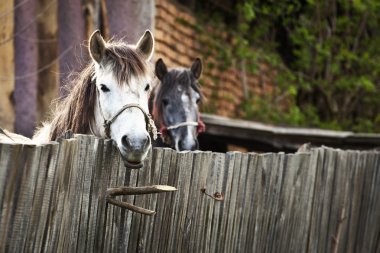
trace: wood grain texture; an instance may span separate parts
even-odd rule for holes
[[[0,252],[7,252],[182,252],[377,252],[379,248],[380,220],[380,153],[376,151],[346,151],[324,148],[313,149],[309,152],[293,154],[275,153],[262,154],[231,152],[226,154],[199,151],[178,153],[170,149],[153,149],[141,170],[126,169],[118,152],[112,141],[78,134],[72,139],[64,139],[59,142],[41,146],[0,144]],[[107,204],[107,189],[122,186],[145,186],[149,185],[169,185],[177,187],[177,192],[143,195],[113,196],[114,198],[156,211],[156,216],[145,216]],[[223,201],[218,201],[213,198],[215,193],[223,194]]]

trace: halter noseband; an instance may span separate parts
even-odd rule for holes
[[[201,119],[199,115],[198,116],[198,122],[192,121],[188,121],[179,123],[174,125],[168,126],[166,126],[161,122],[160,132],[162,137],[163,137],[164,142],[169,142],[165,139],[167,139],[167,131],[170,130],[176,129],[185,126],[193,126],[197,127],[197,135],[205,131],[205,125]]]
[[[107,120],[104,115],[103,112],[100,102],[99,95],[98,96],[98,105],[102,116],[104,121],[103,125],[105,132],[105,134],[107,138],[111,138],[111,125],[122,112],[129,108],[139,108],[144,115],[144,119],[145,117],[147,131],[153,135],[153,139],[156,140],[157,138],[157,130],[153,121],[150,114],[145,111],[139,104],[135,103],[126,104],[116,113],[111,118]]]
[[[192,121],[188,121],[186,122],[182,122],[175,125],[169,126],[165,128],[168,130],[176,129],[183,126],[198,126],[199,124],[198,122]]]

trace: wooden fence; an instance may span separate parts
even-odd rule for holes
[[[196,152],[177,153],[169,149],[155,149],[141,170],[126,170],[115,148],[110,141],[79,134],[75,139],[63,140],[59,143],[42,146],[31,146],[0,144],[0,252],[196,252],[380,252],[380,153],[376,151],[360,152],[319,148],[306,153],[292,154],[277,153],[259,154]],[[177,192],[150,195],[121,197],[138,206],[157,210],[156,216],[146,216],[128,211],[106,203],[105,191],[109,187],[127,185],[131,186],[165,184],[177,187]],[[218,201],[212,198],[216,192],[223,194],[224,201]]]

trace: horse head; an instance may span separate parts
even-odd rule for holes
[[[194,150],[198,149],[197,135],[204,131],[205,127],[203,123],[200,119],[200,115],[198,106],[202,99],[202,94],[198,84],[198,80],[202,71],[202,65],[201,61],[198,57],[189,68],[175,68],[168,70],[163,60],[159,59],[156,63],[155,68],[155,73],[161,83],[154,89],[153,116],[157,126],[159,126],[163,142],[178,151],[185,150]]]
[[[120,42],[106,43],[98,31],[92,34],[89,43],[89,51],[95,67],[92,81],[96,86],[96,100],[94,103],[94,119],[93,124],[90,124],[90,129],[94,134],[113,139],[116,143],[127,167],[138,168],[142,166],[142,162],[146,156],[151,146],[151,139],[148,131],[153,127],[148,112],[148,100],[151,87],[151,83],[152,73],[150,73],[148,63],[152,55],[154,46],[154,40],[152,35],[148,30],[139,40],[136,45],[130,45]]]

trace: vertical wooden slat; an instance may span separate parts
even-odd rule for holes
[[[238,209],[235,215],[235,231],[233,241],[234,239],[234,246],[233,250],[236,251],[241,252],[246,238],[246,233],[242,232],[246,223],[243,222],[248,215],[246,211],[248,204],[249,195],[246,194],[249,190],[249,185],[250,181],[248,179],[248,174],[249,154],[242,154],[241,169],[238,192],[237,193],[237,205]]]
[[[150,196],[149,197],[149,204],[147,207],[151,209],[156,211],[156,215],[153,217],[149,217],[146,222],[144,229],[143,238],[144,243],[145,241],[145,252],[152,252],[152,246],[153,242],[155,219],[159,219],[158,214],[163,212],[163,210],[157,210],[158,204],[157,200],[159,195],[155,194]],[[161,168],[163,160],[163,149],[152,149],[151,169],[151,173],[150,184],[153,185],[160,185],[161,171],[164,168]]]
[[[107,246],[108,242],[106,240],[108,220],[107,219],[108,209],[110,208],[106,201],[106,188],[111,187],[110,183],[109,183],[112,171],[111,155],[114,149],[112,140],[105,140],[102,150],[99,154],[101,155],[101,159],[99,162],[100,177],[99,178],[99,195],[97,200],[98,202],[98,211],[96,221],[95,241],[94,244],[95,250],[104,251]]]
[[[345,232],[347,229],[347,218],[346,218],[349,213],[349,206],[346,204],[349,200],[349,192],[350,172],[350,164],[348,164],[348,152],[338,151],[337,154],[337,158],[335,168],[336,168],[334,184],[332,195],[332,199],[330,207],[330,216],[327,231],[330,231],[331,233],[327,241],[327,250],[334,252],[342,252],[344,240]]]
[[[248,158],[246,169],[246,182],[244,200],[244,207],[242,211],[242,216],[240,232],[239,234],[243,238],[239,238],[238,251],[241,252],[245,252],[249,251],[247,244],[249,241],[253,241],[253,234],[249,233],[249,230],[254,228],[252,223],[252,228],[250,228],[250,220],[254,218],[254,207],[252,206],[253,200],[255,194],[254,190],[255,184],[255,173],[256,173],[258,154],[247,154]]]
[[[202,228],[201,233],[196,233],[196,239],[206,243],[199,245],[200,249],[206,252],[216,249],[216,244],[219,243],[218,232],[218,228],[219,220],[221,215],[220,210],[222,206],[223,202],[214,200],[204,194],[199,195],[200,200],[200,204],[197,211],[197,216],[195,222],[196,227],[200,222]],[[201,188],[206,189],[207,193],[212,195],[217,192],[224,195],[223,188],[223,179],[225,162],[225,158],[224,154],[208,153],[203,159],[201,166],[201,177]],[[196,246],[198,241],[194,241],[194,246]],[[193,247],[188,250],[191,251]],[[198,170],[200,168],[194,168]]]
[[[102,239],[96,237],[97,227],[97,219],[101,209],[101,206],[105,206],[105,200],[104,196],[106,188],[104,181],[104,175],[102,165],[104,145],[104,139],[95,138],[94,143],[94,149],[93,151],[95,159],[94,158],[93,168],[92,181],[90,193],[90,209],[88,230],[88,234],[87,236],[88,240],[86,246],[86,252],[92,252],[96,250],[97,241]]]
[[[230,202],[233,201],[232,197],[234,197],[231,193],[232,182],[233,176],[235,172],[234,170],[235,168],[234,164],[235,160],[234,157],[234,153],[227,153],[226,156],[225,164],[224,169],[225,167],[224,173],[223,186],[222,193],[223,191],[225,193],[225,197],[221,208],[221,212],[223,213],[227,213],[230,206]],[[217,246],[217,251],[222,252],[225,246],[227,235],[228,230],[227,232],[228,219],[229,219],[228,215],[223,215],[221,220],[220,223],[220,231],[219,235],[220,241]]]
[[[74,140],[69,143],[69,151],[68,156],[64,158],[70,162],[65,166],[65,170],[71,171],[65,183],[64,187],[67,187],[65,192],[62,192],[60,197],[64,199],[63,202],[62,222],[60,228],[58,246],[58,251],[76,251],[76,242],[74,238],[77,238],[78,229],[77,225],[79,220],[79,215],[78,211],[80,210],[78,198],[81,197],[77,195],[80,189],[79,185],[79,181],[82,177],[82,173],[78,170],[78,166],[82,161],[84,154],[79,145],[78,140]]]
[[[231,187],[226,189],[229,193],[229,201],[228,199],[229,204],[225,210],[229,215],[225,217],[227,217],[226,232],[226,236],[224,239],[224,251],[232,251],[234,247],[233,235],[235,231],[235,215],[238,210],[237,202],[238,200],[238,195],[240,176],[242,170],[241,165],[241,153],[235,152],[232,157],[234,165],[232,177],[231,182]]]
[[[9,239],[11,235],[13,222],[17,205],[18,194],[17,195],[20,182],[23,171],[23,165],[26,159],[26,151],[23,145],[11,145],[3,144],[2,149],[0,165],[5,166],[0,169],[4,170],[2,184],[2,199],[0,213],[1,211],[0,222],[0,248],[2,252],[6,252],[9,248],[11,242]]]
[[[140,214],[136,213],[131,213],[132,217],[132,222],[130,228],[132,232],[130,232],[129,237],[129,241],[128,250],[133,252],[138,251],[140,251],[140,244],[145,242],[141,241],[142,236],[141,225],[146,217]],[[144,164],[145,166],[139,170],[135,170],[138,174],[136,185],[139,186],[144,186],[149,179],[150,175],[150,164],[145,161]],[[140,206],[145,207],[144,202],[145,196],[135,196],[134,201],[133,203],[138,206]],[[145,245],[141,245],[142,248]],[[129,212],[131,211],[126,211]]]
[[[82,187],[80,199],[81,204],[80,209],[80,215],[78,237],[78,243],[77,248],[78,252],[84,252],[86,248],[86,245],[91,238],[88,238],[89,230],[88,232],[89,224],[89,220],[94,209],[90,209],[91,204],[91,184],[95,183],[92,181],[94,171],[93,170],[96,159],[95,155],[96,153],[95,138],[88,136],[81,136],[77,138],[83,139],[82,145],[87,145],[87,151],[85,157],[81,158],[84,160],[83,167],[80,167],[79,170],[83,171],[83,179],[81,183]]]
[[[104,241],[105,242],[103,251],[110,252],[115,252],[117,248],[115,242],[117,239],[118,232],[117,230],[117,226],[115,218],[121,209],[113,205],[107,204],[107,208],[106,225],[106,229]],[[109,163],[104,166],[111,166],[110,175],[110,179],[108,183],[108,187],[116,187],[118,184],[119,177],[118,173],[119,169],[119,161],[120,163],[119,157],[115,152],[116,147],[112,146]]]
[[[374,226],[371,224],[380,224],[380,213],[377,211],[380,210],[380,168],[380,156],[379,152],[375,152],[377,153],[370,154],[374,156],[374,163],[371,169],[373,174],[369,177],[372,178],[370,196],[370,208],[368,217],[367,221],[366,234],[369,240],[367,244],[368,248],[367,248],[369,252],[377,252],[380,248],[380,226]]]
[[[14,219],[12,225],[12,233],[10,239],[10,243],[9,252],[20,252],[24,249],[26,242],[27,233],[31,218],[30,212],[33,208],[34,195],[35,189],[39,166],[40,157],[41,153],[41,146],[25,146],[24,148],[26,151],[26,159],[25,163],[18,165],[23,168],[21,168],[20,173],[21,179],[15,193],[17,194],[16,206]]]
[[[273,185],[275,185],[275,177],[277,170],[276,166],[277,158],[277,154],[264,154],[260,163],[261,175],[262,192],[260,198],[259,209],[257,213],[257,220],[255,221],[256,225],[255,242],[254,249],[260,251],[265,251],[265,249],[269,231],[270,221],[272,211],[273,212],[272,208],[273,190]]]
[[[65,194],[67,192],[69,179],[70,177],[72,160],[70,159],[71,147],[74,143],[73,144],[74,140],[62,140],[59,145],[59,151],[57,159],[56,166],[54,169],[54,179],[52,185],[53,192],[51,198],[51,212],[47,220],[48,228],[44,240],[45,244],[43,248],[44,248],[43,252],[56,252],[58,248],[59,241],[63,215],[64,208]]]
[[[268,194],[267,211],[265,216],[266,218],[266,223],[268,227],[268,233],[266,238],[262,238],[263,242],[265,242],[265,250],[269,252],[273,251],[274,243],[276,240],[276,233],[277,225],[279,217],[278,210],[279,210],[278,205],[279,205],[280,193],[282,186],[284,166],[284,162],[285,156],[282,152],[278,154],[273,154],[272,157],[273,161],[272,162],[272,166],[270,176],[270,181],[268,190]]]
[[[325,150],[321,149],[318,149],[318,156],[316,172],[314,193],[313,200],[313,204],[311,216],[310,232],[309,236],[308,245],[308,252],[318,252],[319,245],[321,240],[319,237],[320,233],[321,219],[321,215],[323,211],[323,202],[325,197],[324,193],[327,174],[324,167],[327,163],[328,159],[327,155],[325,155]]]
[[[165,225],[164,220],[168,212],[169,214],[168,208],[170,207],[165,203],[169,202],[167,200],[171,198],[173,193],[168,194],[159,194],[157,197],[157,213],[154,220],[154,226],[152,238],[152,245],[150,249],[149,248],[150,252],[162,252],[164,241],[162,241],[164,237],[162,233],[164,227],[167,227],[167,222]],[[165,185],[170,185],[169,180],[169,175],[171,172],[171,167],[172,155],[176,153],[170,149],[166,148],[162,149],[163,155],[163,159],[161,167],[159,183]]]
[[[174,193],[166,195],[164,207],[165,207],[165,214],[163,218],[162,223],[160,234],[161,238],[158,240],[160,240],[159,245],[159,252],[168,252],[169,248],[169,235],[172,228],[171,225],[171,216],[175,211],[173,203],[175,201],[173,201],[177,192]],[[169,172],[168,175],[168,185],[172,185],[173,186],[177,184],[176,180],[178,172],[177,167],[177,155],[178,155],[175,151],[171,151]]]
[[[195,209],[197,206],[197,201],[200,193],[199,188],[200,190],[199,184],[201,180],[199,177],[200,171],[200,164],[202,160],[200,157],[202,157],[202,153],[198,151],[193,153],[193,162],[191,170],[192,170],[191,175],[189,193],[189,197],[188,195],[190,205],[187,206],[185,221],[181,235],[180,234],[182,243],[176,246],[182,248],[178,249],[177,247],[177,251],[187,252],[191,241],[190,235],[191,237],[191,231],[196,229],[193,223],[195,221],[194,217]]]
[[[373,224],[368,222],[372,219],[371,215],[372,211],[371,200],[372,196],[371,195],[373,180],[377,178],[373,174],[374,170],[378,170],[380,168],[374,166],[376,163],[376,155],[372,152],[363,152],[361,155],[361,159],[366,162],[363,168],[365,170],[364,179],[362,190],[362,194],[361,198],[359,218],[361,222],[359,222],[358,227],[356,242],[356,252],[370,252],[371,244],[372,244],[371,240],[373,240],[372,236],[376,237],[374,244],[378,243],[379,235],[372,235],[367,232],[374,229]],[[378,210],[375,211],[378,213]]]
[[[250,175],[252,175],[253,193],[250,200],[250,216],[248,220],[247,240],[245,248],[248,250],[256,251],[258,247],[258,235],[259,217],[262,211],[262,201],[265,182],[265,177],[263,173],[262,167],[263,157],[262,155],[255,155],[255,161],[250,169],[254,172]]]
[[[38,228],[39,228],[34,246],[34,250],[39,252],[43,252],[43,246],[44,240],[47,235],[48,228],[51,224],[48,223],[49,219],[51,216],[53,211],[55,211],[54,207],[54,203],[52,203],[52,197],[54,188],[53,185],[55,174],[56,167],[58,159],[59,149],[59,144],[54,144],[48,149],[50,150],[48,160],[48,167],[45,175],[45,185],[43,199],[42,201],[40,218]]]
[[[125,169],[118,150],[111,142],[87,136],[79,135],[74,139],[61,141],[59,145],[31,146],[0,144],[0,251],[9,252],[43,251],[47,252],[74,251],[89,252],[96,251],[119,252],[128,251],[151,252],[312,252],[377,252],[379,245],[378,240],[380,232],[379,172],[380,156],[376,151],[359,152],[355,151],[342,151],[325,148],[316,149],[308,153],[286,155],[282,153],[261,155],[236,153],[186,152],[178,153],[168,149],[157,149],[145,162],[144,169],[129,171]],[[105,192],[108,187],[123,185],[149,185],[158,183],[177,186],[178,192],[150,196],[126,197],[122,198],[140,206],[157,209],[157,216],[147,217],[106,204]],[[219,191],[225,194],[224,201],[218,202],[202,193],[200,188],[205,188],[209,195]],[[345,218],[341,221],[343,207]]]
[[[171,203],[173,210],[170,221],[170,231],[168,239],[168,251],[176,251],[177,243],[180,239],[179,231],[184,221],[184,217],[187,206],[188,193],[189,181],[191,173],[192,156],[190,152],[181,152],[177,154],[177,158],[176,175],[174,185],[178,190],[174,195]]]
[[[48,183],[47,178],[49,167],[49,157],[51,154],[51,148],[55,147],[52,145],[46,145],[44,146],[40,146],[41,152],[40,158],[37,163],[38,163],[37,176],[35,183],[35,189],[31,209],[28,210],[30,214],[31,218],[30,223],[28,229],[26,233],[27,236],[24,251],[32,251],[36,246],[35,241],[43,237],[43,228],[39,227],[41,220],[44,220],[45,216],[41,217],[42,211],[46,210],[47,206],[43,206],[44,200],[45,191],[46,183]]]

